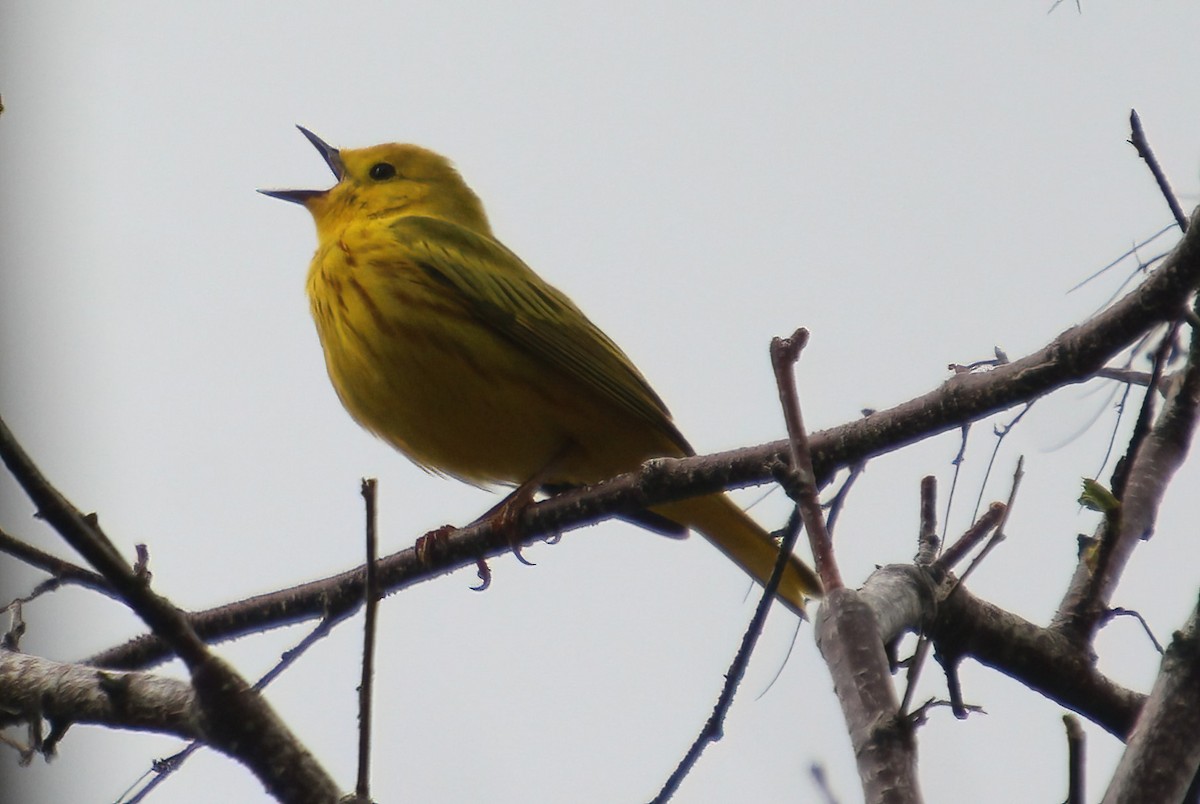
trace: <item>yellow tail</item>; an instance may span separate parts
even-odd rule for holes
[[[654,511],[699,532],[761,584],[765,585],[773,570],[779,551],[778,545],[771,536],[739,508],[728,495],[718,494],[655,506]],[[823,595],[822,586],[814,571],[793,554],[788,560],[776,596],[797,615],[805,617],[805,598]]]

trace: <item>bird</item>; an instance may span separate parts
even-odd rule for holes
[[[305,283],[329,378],[344,407],[357,422],[426,470],[481,486],[508,485],[518,489],[510,499],[528,503],[539,489],[593,484],[636,469],[651,458],[694,456],[694,450],[673,422],[665,404],[625,353],[562,292],[548,283],[495,237],[480,199],[448,159],[419,145],[391,143],[356,149],[336,149],[302,126],[297,126],[333,172],[337,184],[326,190],[260,190],[266,195],[305,206],[316,223],[317,245]],[[760,584],[766,584],[778,557],[778,542],[722,492],[652,506],[651,513],[675,531],[696,530]],[[822,595],[820,579],[800,558],[789,555],[776,597],[803,618],[806,598]]]

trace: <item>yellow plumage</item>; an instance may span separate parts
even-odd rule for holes
[[[693,450],[672,423],[666,407],[624,353],[563,294],[543,280],[493,237],[480,201],[444,157],[414,145],[390,144],[340,152],[301,128],[324,156],[339,182],[329,191],[270,191],[266,194],[303,204],[315,218],[319,244],[308,273],[307,290],[331,380],[346,409],[358,422],[424,467],[474,483],[592,484],[633,469],[651,457],[691,455]],[[777,551],[774,541],[723,493],[659,506],[654,511],[676,523],[699,531],[761,583],[770,575]],[[820,595],[820,583],[808,567],[793,557],[785,573],[778,597],[802,614],[805,595]]]

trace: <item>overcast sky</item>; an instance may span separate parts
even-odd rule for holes
[[[0,281],[0,412],[52,480],[123,548],[148,543],[156,588],[184,607],[203,608],[329,574],[361,561],[361,476],[380,478],[382,549],[392,553],[441,523],[466,523],[495,503],[495,494],[425,474],[349,420],[328,384],[302,286],[315,235],[304,210],[255,194],[257,187],[328,187],[332,177],[294,123],[344,147],[409,140],[448,154],[486,203],[497,236],[575,301],[637,361],[699,451],[728,449],[784,436],[766,346],[802,324],[813,332],[799,371],[806,421],[817,430],[928,391],[946,378],[946,364],[1029,352],[1098,309],[1134,267],[1129,262],[1071,295],[1074,284],[1171,222],[1157,189],[1127,142],[1129,108],[1136,107],[1186,209],[1196,204],[1200,100],[1192,79],[1198,4],[1064,3],[957,4],[675,3],[80,3],[0,1]],[[677,543],[611,522],[526,551],[536,568],[496,559],[492,589],[479,595],[467,570],[388,598],[381,609],[375,791],[377,801],[636,802],[652,797],[704,722],[753,606],[744,577],[700,538]],[[678,802],[814,801],[808,765],[823,763],[842,802],[860,797],[847,737],[810,629],[775,611],[721,742],[709,749],[678,795]],[[1114,420],[1110,385],[1066,389],[1038,403],[1003,446],[984,500],[1003,498],[1018,454],[1028,473],[1003,546],[971,580],[975,593],[1044,624],[1074,566],[1075,536],[1096,524],[1076,503],[1080,477],[1099,473]],[[923,786],[929,801],[1054,801],[1064,797],[1067,758],[1059,706],[968,662],[963,693],[988,712],[961,722],[939,709],[920,733]],[[875,566],[914,554],[919,478],[938,476],[943,516],[958,436],[953,433],[871,463],[837,529],[844,577],[859,585]],[[270,688],[269,700],[346,789],[353,788],[360,619],[344,625]],[[177,741],[75,726],[54,761],[15,773],[14,802],[110,802]],[[1140,610],[1164,641],[1194,603],[1198,572],[1180,544],[1196,535],[1190,503],[1200,475],[1193,466],[1177,478],[1154,539],[1138,551],[1116,602]],[[68,590],[27,607],[27,652],[75,660],[143,630],[117,603]],[[152,801],[262,801],[261,786],[235,762],[202,751]],[[1098,640],[1102,668],[1124,683],[1148,691],[1159,660],[1133,622],[1116,622]],[[968,525],[992,447],[990,422],[974,428],[949,530]],[[218,649],[254,678],[306,632],[298,627]],[[4,476],[0,526],[68,556]],[[1122,746],[1090,727],[1089,792],[1098,797]],[[26,592],[41,578],[0,557],[4,600]],[[786,519],[787,503],[775,492],[752,511],[771,527]],[[930,669],[918,698],[945,695],[943,679]],[[1141,251],[1149,257],[1170,246],[1175,234]]]

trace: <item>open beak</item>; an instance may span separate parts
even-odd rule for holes
[[[344,170],[339,151],[325,142],[321,138],[302,126],[297,125],[300,131],[316,148],[337,179],[341,180],[344,174]],[[259,192],[265,195],[294,203],[305,204],[311,198],[325,194],[328,190],[264,190],[260,189]]]

